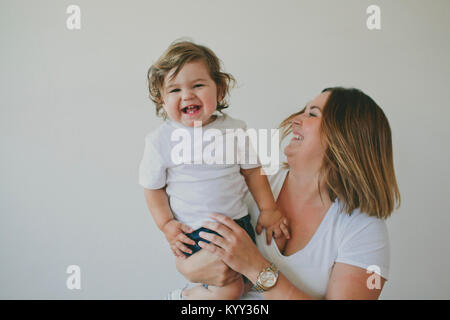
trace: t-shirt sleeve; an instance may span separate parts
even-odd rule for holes
[[[367,217],[362,214],[356,219],[345,228],[344,236],[338,249],[338,255],[335,261],[356,266],[379,274],[383,278],[388,279],[389,274],[390,252],[389,240],[387,227],[385,221],[374,217]]]
[[[159,189],[163,188],[166,184],[166,167],[163,160],[161,155],[154,140],[151,135],[146,137],[145,142],[144,154],[139,166],[139,184],[143,187],[147,189]]]

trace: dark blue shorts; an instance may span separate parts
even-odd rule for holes
[[[207,232],[215,234],[221,236],[217,232],[203,227],[201,227],[193,232],[185,234],[197,243],[194,245],[185,244],[188,248],[192,250],[192,253],[183,252],[186,256],[190,256],[195,253],[202,249],[198,244],[199,240],[209,243],[211,242],[200,237],[199,234],[201,232]],[[234,220],[234,221],[248,233],[254,243],[255,243],[255,233],[250,221],[251,220],[250,215],[247,215],[242,218]]]

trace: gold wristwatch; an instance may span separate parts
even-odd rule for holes
[[[270,289],[275,286],[276,283],[278,278],[278,270],[276,266],[272,263],[269,267],[262,270],[259,274],[257,278],[257,280],[254,286],[257,291],[261,293]]]

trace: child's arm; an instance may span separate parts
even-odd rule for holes
[[[266,233],[267,243],[270,244],[272,239],[272,233],[275,233],[276,237],[284,235],[288,240],[290,236],[287,227],[287,221],[279,209],[278,209],[266,176],[260,173],[261,167],[249,169],[241,169],[241,172],[254,199],[258,206],[260,213],[256,227],[256,231],[259,235],[262,231],[262,228],[266,228]]]
[[[163,232],[170,245],[173,252],[177,257],[186,258],[182,251],[192,253],[190,249],[186,247],[183,243],[195,245],[195,242],[187,237],[184,233],[194,232],[190,227],[180,222],[175,220],[170,207],[167,194],[164,189],[151,190],[149,189],[144,189],[144,193],[147,205],[158,228]]]

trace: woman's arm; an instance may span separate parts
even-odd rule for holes
[[[331,273],[326,293],[324,299],[329,300],[377,300],[385,283],[385,279],[375,274],[371,276],[380,277],[379,287],[370,288],[367,284],[368,279],[371,275],[367,274],[365,269],[350,265],[341,263],[336,263]],[[314,299],[296,287],[280,272],[275,287],[263,293],[264,298],[271,300],[283,299],[294,300],[307,300]],[[254,277],[249,279],[255,284],[259,271]],[[265,267],[271,265],[268,261]]]
[[[313,298],[302,291],[295,286],[279,271],[277,282],[275,286],[267,291],[262,292],[264,299],[271,300],[312,300]],[[252,283],[256,283],[259,273],[264,269],[270,266],[271,263],[267,260],[266,261],[261,268],[254,268],[251,273],[253,275],[249,279]]]
[[[346,299],[353,299],[374,300],[378,299],[386,280],[377,274],[369,275],[365,269],[351,265],[342,263],[335,263],[330,276],[325,299],[337,299],[341,300]],[[370,280],[373,278],[375,279],[374,283]]]
[[[240,274],[232,270],[215,255],[205,250],[201,250],[185,259],[179,258],[176,259],[176,267],[181,274],[191,282],[196,283],[203,283],[220,287],[228,284],[234,281],[240,277]]]
[[[201,241],[198,244],[203,248],[217,256],[232,269],[246,276],[252,283],[256,283],[257,277],[262,270],[270,266],[270,262],[264,258],[245,230],[244,230],[230,218],[226,216],[218,214],[214,214],[210,216],[221,223],[205,222],[204,226],[219,233],[222,237],[216,235],[211,233],[200,233],[201,237],[212,242],[208,243]],[[307,295],[298,289],[280,272],[278,278],[277,284],[268,291],[263,293],[265,299],[312,299]]]
[[[199,245],[203,248],[216,255],[220,258],[231,268],[245,275],[251,281],[255,283],[260,272],[269,266],[270,262],[264,258],[246,232],[241,228],[231,219],[225,216],[213,213],[212,217],[220,223],[212,222],[206,222],[204,226],[219,233],[222,237],[216,235],[211,233],[200,233],[201,237],[212,242],[208,244],[200,240]],[[340,263],[336,263],[331,274],[325,299],[377,299],[383,286],[375,291],[368,288],[367,283],[368,276],[364,269]],[[278,279],[274,287],[263,293],[264,299],[313,299],[311,297],[292,284],[280,271]]]

